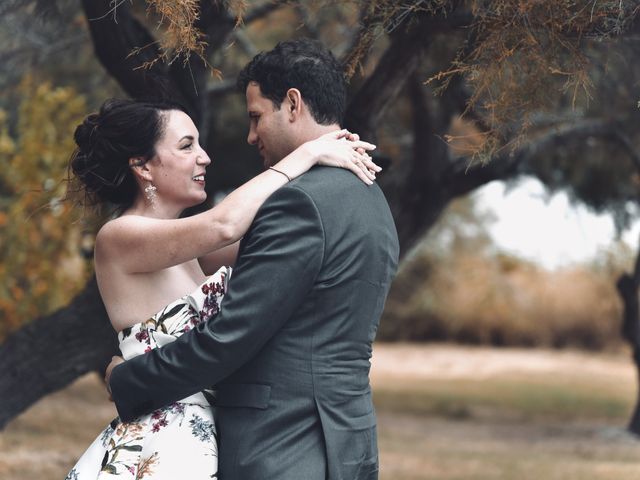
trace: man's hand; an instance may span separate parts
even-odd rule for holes
[[[113,401],[112,394],[110,386],[110,379],[113,368],[122,363],[124,363],[124,358],[117,356],[113,356],[112,359],[105,372],[105,382],[107,390],[109,394],[109,399]]]

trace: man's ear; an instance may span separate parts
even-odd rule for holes
[[[291,122],[295,121],[301,114],[302,112],[303,105],[301,92],[295,88],[291,88],[286,92],[285,103],[285,108],[286,108]]]
[[[148,162],[142,157],[133,157],[129,159],[129,166],[136,177],[140,180],[150,182],[152,181],[152,177],[151,172],[148,166]]]

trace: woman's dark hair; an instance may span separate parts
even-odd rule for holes
[[[273,50],[257,54],[238,75],[237,86],[241,92],[245,93],[249,82],[256,82],[260,87],[261,94],[272,101],[275,109],[279,109],[288,89],[295,88],[299,90],[315,121],[322,125],[341,124],[344,116],[346,97],[346,83],[342,67],[330,51],[318,42],[308,39],[298,39],[278,43]]]
[[[73,175],[77,189],[84,191],[86,202],[94,204],[111,203],[121,211],[131,206],[136,197],[138,188],[128,160],[133,157],[141,157],[145,163],[155,155],[155,145],[165,132],[166,116],[161,113],[173,110],[186,111],[180,105],[168,102],[156,103],[122,99],[110,99],[105,101],[98,112],[88,115],[75,131],[74,137],[77,147],[70,159],[69,168]]]

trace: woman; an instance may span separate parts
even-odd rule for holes
[[[165,344],[217,313],[231,272],[229,267],[236,255],[238,241],[248,229],[257,210],[272,192],[318,163],[350,169],[369,185],[379,169],[364,152],[375,147],[352,136],[355,141],[345,141],[346,131],[332,133],[303,145],[269,169],[234,191],[215,207],[195,216],[179,219],[182,210],[205,201],[205,168],[211,161],[198,142],[198,131],[188,115],[176,106],[112,99],[105,103],[98,114],[89,115],[74,133],[78,148],[71,160],[71,169],[87,195],[98,202],[108,202],[119,206],[120,215],[106,223],[97,234],[95,250],[95,268],[99,289],[114,329],[118,332],[122,354],[126,359]],[[209,401],[211,392],[204,391],[126,424],[115,419],[93,443],[68,475],[66,479],[125,478],[183,479],[186,470],[190,479],[217,478],[217,453],[215,426]]]

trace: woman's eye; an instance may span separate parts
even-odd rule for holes
[[[191,149],[190,148],[194,145],[191,143],[190,143],[183,145],[181,148],[181,150]]]

